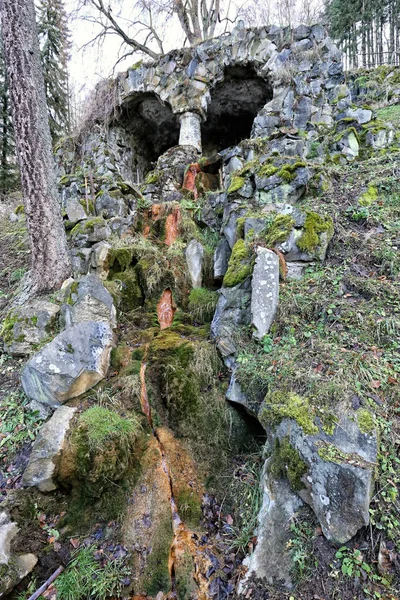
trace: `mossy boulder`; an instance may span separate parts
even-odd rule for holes
[[[166,415],[168,424],[177,432],[182,435],[187,435],[189,430],[194,431],[202,418],[200,397],[202,388],[210,383],[219,366],[219,361],[214,347],[206,341],[185,338],[177,331],[163,330],[155,339],[150,348],[149,355],[151,362],[149,369],[149,375],[160,390],[162,405],[159,405],[159,410]],[[181,327],[179,331],[184,332],[185,328]],[[190,336],[190,329],[186,330]]]
[[[57,333],[58,319],[60,309],[60,305],[49,301],[45,299],[35,299],[19,307],[12,309],[3,320],[0,331],[0,337],[3,339],[5,351],[12,355],[28,355],[39,349],[43,344],[50,341]]]
[[[153,422],[167,424],[174,432],[176,437],[190,453],[197,470],[207,482],[208,493],[224,494],[226,482],[222,475],[229,466],[233,455],[242,452],[251,438],[251,431],[238,412],[225,401],[225,391],[217,378],[222,366],[214,346],[204,339],[194,339],[196,328],[192,328],[191,339],[182,340],[183,328],[179,328],[181,335],[167,336],[157,344],[159,349],[156,353],[153,344],[149,351],[146,375],[150,402],[152,406]],[[196,530],[199,526],[200,508],[202,494],[195,488],[188,486],[187,481],[192,481],[193,477],[186,468],[186,476],[182,477],[182,462],[177,455],[173,470],[175,497],[181,518]],[[166,446],[164,438],[161,443]],[[170,448],[168,454],[171,459]]]
[[[104,322],[109,323],[113,329],[116,325],[116,310],[112,296],[103,284],[103,281],[96,275],[92,274],[88,274],[77,280],[69,280],[68,282],[59,293],[59,298],[64,301],[63,310],[63,321],[62,325],[66,328],[72,325],[89,321]]]
[[[143,293],[139,284],[139,280],[137,270],[131,267],[130,267],[125,270],[114,275],[112,280],[119,285],[120,297],[119,307],[122,311],[127,312],[143,305]]]
[[[75,244],[83,246],[87,243],[93,243],[103,241],[107,239],[111,236],[112,232],[106,220],[101,217],[94,217],[94,218],[82,220],[71,230],[71,236]]]
[[[299,213],[297,221],[293,222],[295,226],[291,231],[285,240],[278,242],[277,249],[284,254],[287,261],[296,261],[309,262],[315,260],[324,261],[328,246],[333,236],[334,232],[333,222],[331,217],[325,217],[313,211],[307,211],[304,213]],[[290,223],[288,219],[289,215],[278,215],[276,225],[272,224],[272,230],[276,239],[281,229],[283,239],[287,233]]]
[[[369,523],[369,506],[374,486],[375,467],[377,456],[377,437],[373,430],[363,434],[357,418],[342,407],[337,416],[337,425],[327,433],[319,419],[314,417],[309,403],[300,401],[300,397],[287,393],[286,398],[291,398],[284,408],[281,402],[284,397],[280,394],[269,394],[272,420],[280,420],[278,425],[270,429],[269,438],[274,451],[271,461],[271,467],[277,475],[286,475],[292,487],[313,510],[327,539],[338,545],[344,544],[356,534],[358,530]],[[364,422],[364,417],[368,428],[371,424],[371,416],[362,415],[359,421]],[[291,415],[280,419],[283,414],[287,415],[289,405]],[[260,418],[266,417],[267,413],[261,413]]]
[[[295,221],[291,215],[278,214],[273,220],[269,226],[267,227],[265,240],[267,247],[272,247],[279,243],[285,242],[288,238],[294,227]]]
[[[106,488],[113,482],[121,481],[128,471],[136,439],[140,431],[139,420],[133,416],[123,417],[116,412],[100,406],[95,406],[82,413],[78,419],[69,439],[68,446],[62,457],[59,472],[59,478],[64,484],[69,482],[83,487],[84,491],[90,496],[99,497]]]
[[[324,217],[315,212],[307,211],[302,236],[295,242],[300,250],[309,254],[315,254],[320,258],[323,253],[323,248],[326,248],[333,236],[334,231],[332,218],[328,217]]]

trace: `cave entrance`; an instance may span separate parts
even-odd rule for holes
[[[211,91],[211,100],[207,114],[207,120],[202,125],[202,138],[203,154],[210,155],[223,149],[236,145],[242,140],[250,137],[253,121],[260,110],[273,96],[273,89],[269,82],[258,75],[252,65],[226,67],[223,79]]]
[[[155,93],[150,92],[138,94],[127,101],[122,107],[117,123],[129,134],[133,155],[132,171],[136,176],[137,182],[141,182],[148,171],[152,169],[155,162],[168,149],[178,144],[180,127],[178,119],[168,104],[163,102]]]

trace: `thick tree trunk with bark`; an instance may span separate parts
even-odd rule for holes
[[[12,113],[17,153],[21,176],[22,187],[31,251],[32,277],[34,292],[48,291],[56,288],[71,274],[71,269],[57,188],[43,77],[41,66],[35,16],[34,0],[0,0],[0,10],[4,50],[12,109]]]

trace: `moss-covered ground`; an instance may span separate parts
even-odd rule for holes
[[[240,345],[238,379],[256,407],[267,394],[261,417],[272,426],[287,411],[292,411],[293,418],[312,428],[315,417],[319,417],[326,432],[334,430],[336,410],[353,411],[362,432],[369,433],[376,427],[380,435],[376,487],[371,505],[371,529],[359,543],[374,544],[366,555],[371,566],[376,559],[377,540],[386,539],[399,548],[400,522],[398,515],[398,501],[400,488],[398,443],[400,428],[399,390],[400,354],[400,255],[398,249],[400,230],[400,184],[394,169],[400,157],[399,151],[394,148],[377,156],[344,166],[333,166],[323,170],[335,185],[318,196],[309,193],[300,204],[303,209],[322,213],[333,223],[335,231],[325,263],[308,268],[303,279],[281,282],[278,315],[269,333],[260,344],[251,339],[251,332],[242,332],[237,338]],[[271,468],[279,472],[282,455],[286,462],[286,469],[293,467],[293,478],[296,483],[298,462],[290,447],[275,449]],[[378,575],[377,584],[382,597],[390,598],[391,579],[380,581]],[[336,454],[334,448],[320,448],[327,460],[349,460]],[[304,582],[298,591],[300,598],[307,597],[307,586]],[[341,597],[350,597],[344,579]],[[299,404],[292,399],[301,397],[308,399]],[[367,590],[373,587],[372,580],[368,580]],[[319,556],[321,573],[323,579],[322,560]],[[301,404],[300,414],[295,408]]]

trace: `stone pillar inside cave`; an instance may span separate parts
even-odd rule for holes
[[[187,111],[189,112],[182,113],[179,118],[180,122],[180,128],[179,145],[189,145],[193,146],[198,149],[201,154],[202,150],[201,129],[201,117],[196,113]]]

